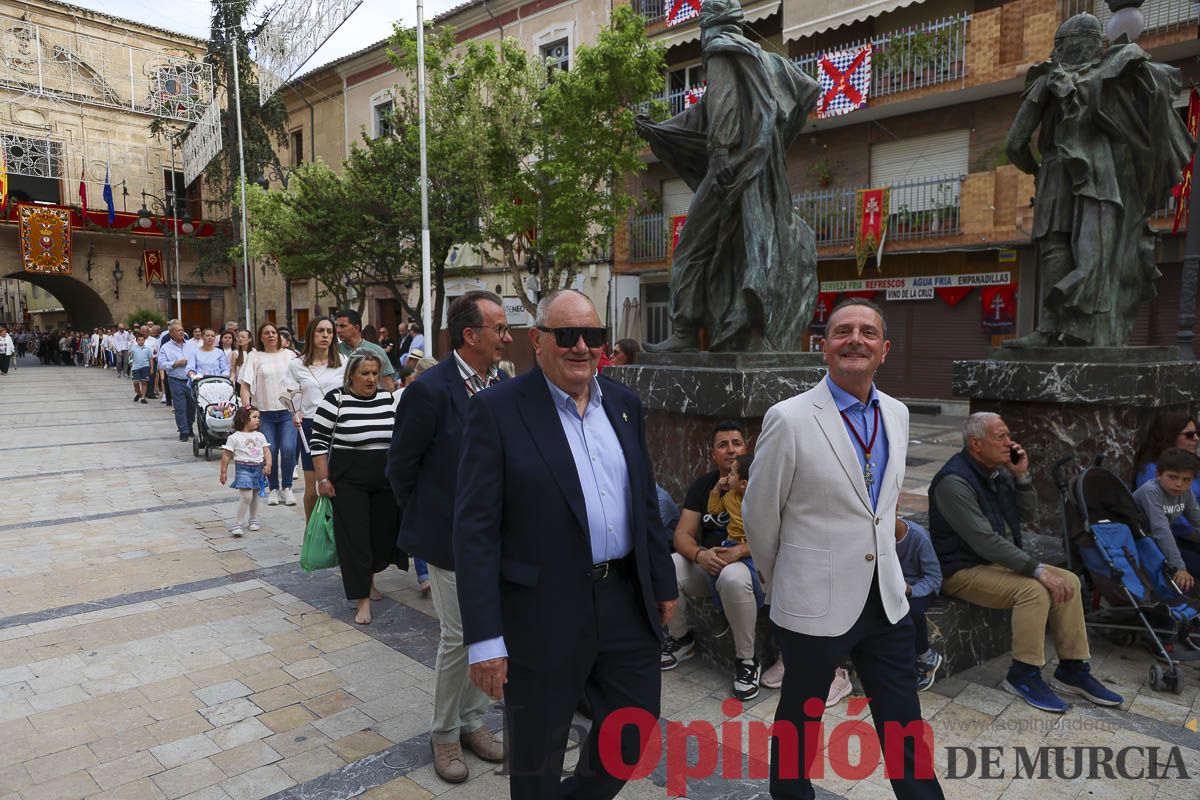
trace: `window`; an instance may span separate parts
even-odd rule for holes
[[[300,129],[291,132],[290,139],[291,158],[292,166],[297,166],[304,162],[304,152],[303,133]]]
[[[671,331],[671,327],[669,314],[670,296],[669,284],[650,284],[643,287],[643,307],[646,311],[645,322],[645,341],[649,343],[657,343],[669,338]]]
[[[175,215],[181,217],[185,214],[190,214],[193,219],[197,221],[203,218],[203,206],[200,187],[201,178],[197,178],[190,186],[185,185],[184,172],[164,169],[164,188],[166,192],[174,192],[176,198],[175,205],[177,210]]]
[[[394,109],[394,103],[391,99],[386,101],[373,105],[373,119],[375,138],[390,136],[393,132],[391,119]]]
[[[555,69],[565,71],[569,69],[569,43],[567,39],[561,39],[542,47],[541,52],[543,60],[550,60],[551,75]]]

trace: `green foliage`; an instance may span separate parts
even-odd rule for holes
[[[158,311],[139,307],[128,313],[123,320],[127,327],[131,329],[143,325],[155,324],[165,328],[167,321],[166,317]]]

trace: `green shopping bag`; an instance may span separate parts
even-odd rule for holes
[[[319,496],[306,526],[300,556],[300,566],[307,572],[334,567],[339,564],[335,544],[331,500],[324,496]]]

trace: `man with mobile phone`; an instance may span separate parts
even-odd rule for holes
[[[963,450],[951,458],[935,476],[929,488],[930,534],[943,571],[942,593],[987,608],[1012,608],[1013,659],[1002,688],[1042,711],[1065,713],[1070,707],[1054,690],[1083,697],[1098,705],[1119,706],[1124,700],[1099,682],[1090,672],[1088,642],[1078,576],[1069,571],[1045,564],[1022,549],[1021,523],[1032,521],[1037,509],[1037,498],[1030,475],[1028,453],[1014,440],[1000,415],[979,411],[968,418],[963,429]],[[1044,643],[1048,629],[1060,662],[1048,687],[1040,675],[1045,662]]]

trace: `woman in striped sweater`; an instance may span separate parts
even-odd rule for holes
[[[370,601],[382,597],[374,590],[373,575],[394,563],[407,570],[407,557],[396,553],[395,543],[399,526],[399,513],[385,471],[399,394],[378,388],[378,379],[382,366],[380,359],[369,352],[355,351],[347,362],[343,387],[327,393],[318,406],[313,419],[310,446],[319,495],[331,497],[335,539],[346,597],[357,602],[356,623],[365,625],[371,621]]]

